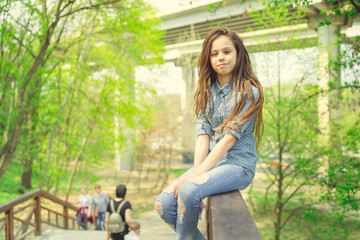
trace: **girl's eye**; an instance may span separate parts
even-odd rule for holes
[[[216,56],[218,54],[216,53],[212,53],[211,56]]]

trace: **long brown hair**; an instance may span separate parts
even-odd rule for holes
[[[210,54],[213,41],[220,36],[227,36],[232,42],[237,52],[236,63],[234,67],[232,79],[234,79],[232,89],[232,94],[235,94],[235,106],[230,114],[220,126],[216,134],[220,131],[225,133],[239,129],[247,122],[251,120],[253,115],[256,114],[255,119],[255,137],[258,147],[261,141],[264,127],[262,117],[262,108],[264,100],[262,87],[259,81],[253,71],[249,55],[240,38],[236,33],[228,29],[221,27],[217,27],[208,34],[203,43],[201,52],[198,63],[199,75],[198,83],[194,98],[195,101],[194,108],[197,119],[200,113],[205,115],[205,111],[209,101],[212,105],[212,112],[208,113],[213,115],[214,109],[213,97],[210,89],[210,85],[216,82],[217,75],[211,66],[210,58]],[[241,116],[237,116],[244,106],[248,97],[251,101],[251,104]],[[258,96],[255,100],[251,87],[251,85],[255,86],[258,91]]]

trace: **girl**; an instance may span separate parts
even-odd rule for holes
[[[77,223],[85,230],[89,229],[88,228],[87,224],[89,220],[92,224],[91,211],[91,206],[92,200],[90,195],[89,195],[85,186],[84,185],[81,189],[81,193],[79,197],[77,203],[81,204],[80,205],[80,207],[77,212]]]
[[[215,29],[208,34],[203,43],[198,63],[199,73],[199,79],[196,91],[194,108],[197,119],[196,128],[197,137],[194,156],[194,166],[168,187],[164,189],[155,202],[155,207],[163,220],[171,226],[176,232],[176,240],[205,240],[204,236],[197,228],[201,201],[206,197],[215,194],[240,189],[245,189],[251,182],[254,176],[257,159],[256,148],[256,142],[260,143],[263,130],[262,109],[264,99],[261,85],[253,71],[248,53],[241,40],[236,33],[228,29],[221,27]]]

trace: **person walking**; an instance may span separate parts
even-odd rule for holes
[[[92,200],[90,195],[89,195],[85,186],[84,185],[81,189],[81,194],[79,195],[77,203],[81,204],[80,205],[80,207],[77,212],[77,223],[85,230],[89,229],[88,228],[87,223],[89,222],[87,221],[92,221],[91,214],[91,206]]]
[[[132,217],[131,215],[132,211],[132,207],[129,201],[125,200],[126,190],[126,186],[121,184],[116,187],[116,198],[111,200],[108,204],[106,212],[105,223],[105,230],[107,233],[107,239],[120,240],[124,240],[124,236],[129,233],[129,225],[132,221]],[[115,219],[115,221],[111,223],[111,219]],[[114,229],[121,229],[119,231]]]
[[[107,194],[102,192],[100,184],[96,184],[95,187],[95,193],[93,194],[92,209],[93,216],[96,218],[96,230],[105,230],[105,225],[104,227],[105,222],[105,218],[107,207],[109,202],[109,198]]]

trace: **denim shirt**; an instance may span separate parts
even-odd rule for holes
[[[235,103],[235,94],[232,94],[232,81],[229,82],[222,87],[219,84],[217,80],[215,83],[211,84],[210,91],[212,92],[214,104],[214,111],[212,111],[212,105],[210,100],[208,103],[204,114],[199,114],[196,125],[196,136],[203,134],[209,135],[210,143],[209,153],[216,145],[223,137],[225,135],[219,132],[214,136],[215,133],[226,118],[231,112]],[[254,136],[254,127],[255,115],[253,114],[250,120],[237,130],[226,133],[232,135],[238,139],[232,147],[219,161],[214,167],[226,164],[232,164],[244,167],[250,170],[254,175],[257,161],[256,144]],[[245,105],[241,110],[239,115],[245,114],[246,108],[252,103],[249,97],[246,101]],[[251,84],[252,91],[255,99],[256,100],[258,96],[258,89]],[[237,102],[239,102],[240,94],[239,91]]]

